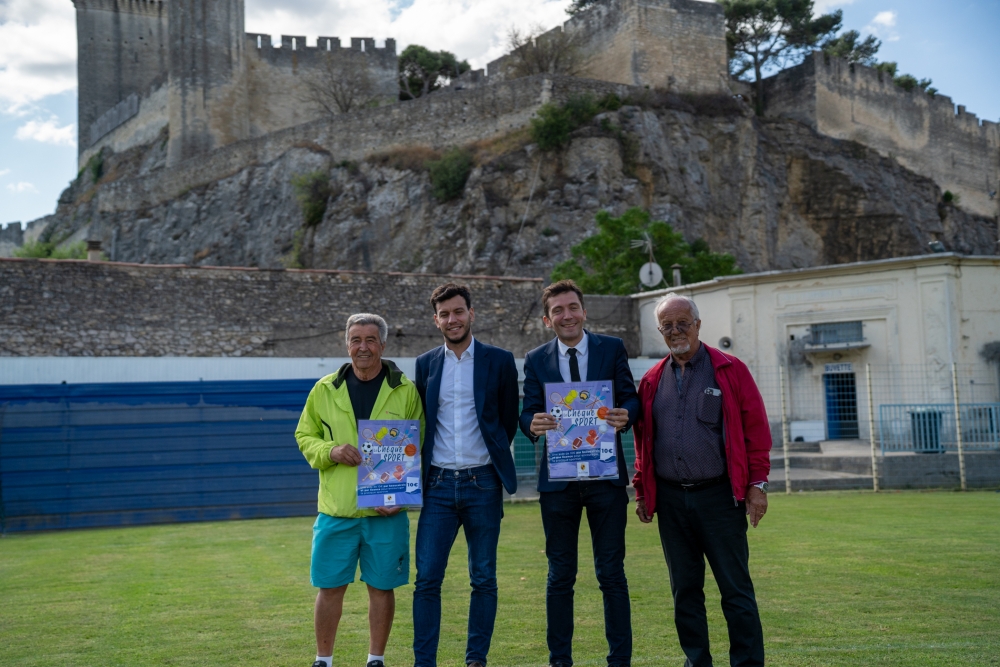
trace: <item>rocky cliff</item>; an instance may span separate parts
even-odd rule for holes
[[[974,215],[943,201],[935,183],[856,143],[825,138],[794,120],[756,118],[742,103],[728,98],[681,99],[653,93],[631,105],[600,115],[576,131],[564,150],[540,152],[524,130],[470,147],[476,160],[461,198],[443,204],[434,199],[424,160],[434,154],[427,148],[400,149],[358,162],[345,162],[318,145],[303,142],[270,161],[234,169],[228,176],[189,190],[164,203],[130,210],[111,200],[115,182],[157,172],[164,166],[166,138],[122,154],[102,153],[61,196],[56,214],[48,217],[44,240],[99,238],[111,259],[144,263],[349,269],[546,277],[554,264],[568,257],[569,247],[594,231],[594,214],[603,208],[619,213],[632,206],[647,207],[655,218],[668,221],[690,240],[703,237],[714,251],[733,253],[743,271],[783,269],[926,253],[929,240],[941,240],[947,249],[970,254],[994,254],[997,246],[997,220]],[[317,224],[306,224],[291,179],[318,172],[329,176],[325,213]]]

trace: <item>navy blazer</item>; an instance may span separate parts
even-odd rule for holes
[[[516,471],[510,445],[517,428],[519,396],[518,374],[513,355],[509,351],[474,340],[474,398],[479,427],[494,466],[504,487],[512,494],[516,492],[517,484]],[[446,346],[442,345],[417,357],[415,384],[423,403],[426,422],[423,445],[421,449],[423,478],[426,484],[428,470],[431,464],[433,446],[436,430],[440,389]]]
[[[623,341],[619,338],[597,334],[585,331],[588,341],[588,361],[586,381],[612,380],[613,384],[615,407],[628,409],[629,420],[625,430],[630,428],[638,416],[640,404]],[[530,351],[525,357],[524,370],[525,378],[523,388],[524,396],[523,407],[520,417],[520,427],[523,433],[534,442],[539,440],[529,432],[533,414],[545,412],[544,383],[564,383],[559,367],[557,338],[549,342]],[[569,482],[565,481],[549,481],[547,457],[542,455],[538,478],[538,491],[543,492],[564,490]],[[620,431],[616,436],[616,442],[619,477],[611,482],[617,486],[627,486],[629,482],[621,439]]]

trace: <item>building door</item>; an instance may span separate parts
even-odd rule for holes
[[[828,437],[833,440],[857,439],[859,435],[855,373],[851,372],[828,372],[823,375],[825,391],[827,430]]]

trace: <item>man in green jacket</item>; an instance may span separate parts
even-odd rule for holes
[[[309,394],[296,431],[297,444],[310,465],[319,471],[318,516],[313,529],[311,583],[319,589],[315,606],[315,630],[318,655],[312,667],[332,667],[333,647],[347,585],[353,582],[358,562],[369,593],[370,646],[367,667],[384,667],[384,653],[394,616],[395,604],[394,589],[409,582],[409,517],[397,507],[357,508],[357,466],[363,461],[357,447],[357,420],[420,420],[422,437],[424,418],[420,397],[413,383],[390,361],[381,360],[389,330],[383,317],[363,312],[349,317],[346,327],[346,340],[351,362],[318,381]]]

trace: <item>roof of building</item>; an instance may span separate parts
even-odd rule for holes
[[[641,292],[631,295],[633,299],[644,299],[679,291],[702,292],[764,282],[777,282],[792,279],[808,278],[813,276],[855,274],[881,272],[927,265],[991,264],[1000,268],[1000,256],[968,255],[952,252],[892,258],[804,268],[781,270],[717,277],[711,280],[655,290]]]

